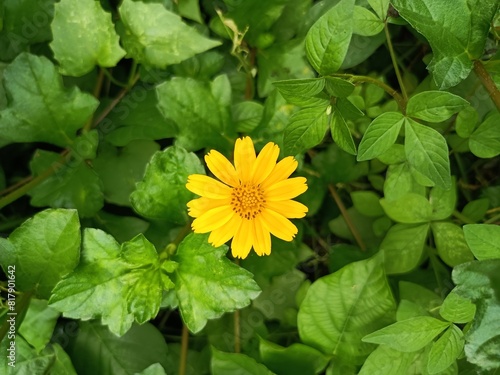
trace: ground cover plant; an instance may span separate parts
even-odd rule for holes
[[[499,0],[364,0],[121,0],[2,0],[0,4],[0,248],[0,374],[144,374],[244,374],[313,375],[500,374],[500,119]]]

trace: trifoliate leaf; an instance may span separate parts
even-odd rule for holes
[[[115,239],[101,230],[88,228],[84,230],[82,260],[74,271],[57,284],[49,301],[51,306],[61,312],[67,317],[85,320],[101,317],[102,323],[108,325],[112,332],[121,336],[127,332],[134,320],[143,323],[155,317],[159,309],[164,289],[170,289],[174,286],[167,275],[161,269],[162,264],[159,260],[154,246],[141,234],[120,246]]]
[[[68,89],[64,88],[62,81],[53,64],[46,58],[25,53],[21,53],[4,71],[4,84],[12,99],[8,108],[0,112],[0,130],[2,137],[11,142],[46,142],[64,147],[71,144],[77,130],[82,127],[95,110],[98,104],[97,100],[89,94],[83,93],[77,88]]]
[[[62,74],[74,76],[81,76],[90,71],[97,65],[104,67],[114,67],[126,52],[119,46],[119,38],[114,28],[110,13],[104,11],[99,2],[92,0],[63,0],[55,5],[54,19],[51,26],[52,30],[53,40],[50,45],[56,59],[60,64],[60,70]]]

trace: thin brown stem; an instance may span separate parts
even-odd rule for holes
[[[499,111],[500,109],[500,91],[480,60],[474,60],[474,71],[489,94],[491,99],[496,106]]]
[[[185,375],[186,373],[187,361],[188,351],[189,337],[189,333],[186,325],[184,323],[182,327],[181,346],[180,360],[179,367],[179,375]]]
[[[388,48],[394,68],[397,79],[405,102],[409,99],[408,98],[401,73],[399,67],[396,57],[388,27],[388,23],[387,22],[384,24],[384,28],[387,42]]]
[[[357,244],[362,251],[366,251],[366,247],[357,229],[354,225],[348,213],[346,208],[337,192],[335,186],[329,183],[328,188],[332,196],[340,210],[343,217]]]

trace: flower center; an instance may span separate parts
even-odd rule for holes
[[[231,196],[231,206],[234,212],[240,215],[241,218],[249,220],[253,219],[261,212],[264,207],[265,201],[263,192],[259,185],[246,184],[242,184],[234,188],[233,188]]]

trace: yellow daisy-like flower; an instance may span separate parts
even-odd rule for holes
[[[303,218],[309,210],[306,206],[292,199],[308,190],[305,177],[287,178],[296,170],[298,163],[291,155],[276,163],[279,153],[279,147],[271,142],[265,145],[257,157],[251,137],[245,137],[236,140],[234,154],[234,166],[218,151],[212,150],[204,157],[209,170],[221,181],[204,175],[196,174],[188,176],[187,189],[202,197],[188,201],[189,215],[196,218],[191,225],[195,233],[210,233],[209,242],[215,247],[219,247],[232,238],[231,248],[233,257],[246,258],[252,247],[258,255],[269,255],[271,251],[271,234],[285,241],[291,241],[297,233],[297,228],[288,218]]]

